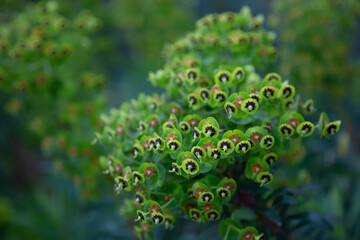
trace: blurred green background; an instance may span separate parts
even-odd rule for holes
[[[360,97],[360,2],[353,0],[241,0],[89,0],[48,2],[11,0],[0,1],[0,170],[0,239],[130,239],[134,237],[119,213],[119,201],[113,193],[111,180],[106,178],[97,167],[97,157],[103,149],[95,149],[91,143],[94,129],[98,128],[100,115],[143,92],[149,93],[157,91],[147,80],[148,72],[162,67],[161,51],[165,43],[172,42],[194,28],[196,20],[209,13],[218,13],[226,11],[236,11],[248,4],[254,13],[264,14],[267,29],[277,33],[278,62],[275,71],[294,83],[301,95],[314,100],[316,108],[326,111],[332,119],[343,120],[341,132],[330,141],[314,140],[308,141],[306,160],[293,166],[291,172],[304,172],[306,182],[293,183],[290,190],[297,194],[287,205],[294,213],[304,214],[304,223],[299,222],[291,231],[293,239],[360,239]],[[179,226],[170,232],[158,228],[155,239],[221,239],[213,225],[195,225],[180,221]],[[41,50],[36,50],[37,43],[41,43]]]

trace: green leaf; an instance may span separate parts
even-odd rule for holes
[[[229,239],[234,238],[240,234],[241,232],[242,227],[241,223],[229,218],[228,219],[222,220],[219,225],[219,231],[221,236],[225,239]]]

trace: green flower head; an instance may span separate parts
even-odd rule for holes
[[[261,139],[260,146],[265,149],[269,149],[274,146],[275,142],[275,138],[274,137],[270,135],[267,135],[265,136]]]
[[[214,99],[216,103],[216,105],[220,105],[224,104],[227,100],[228,97],[226,93],[222,91],[216,91],[214,94]]]
[[[259,106],[258,101],[253,99],[254,98],[249,98],[245,100],[241,103],[241,110],[243,110],[245,112],[249,114],[253,114],[254,113],[258,110]]]
[[[282,79],[280,75],[276,73],[270,73],[266,75],[264,79],[265,81],[270,82],[274,84],[278,84],[281,83]]]
[[[160,137],[156,137],[154,138],[153,139],[155,143],[154,146],[155,151],[156,150],[164,150],[165,148],[165,141]]]
[[[313,132],[315,127],[314,126],[311,122],[305,121],[307,122],[304,122],[298,125],[296,131],[297,129],[297,132],[300,136],[305,137],[310,136]]]
[[[208,153],[209,157],[215,161],[219,159],[220,159],[221,155],[222,155],[220,150],[217,149],[217,148],[213,148],[209,150]]]
[[[192,93],[190,94],[189,94],[187,98],[189,106],[192,107],[198,107],[200,105],[201,101],[198,97],[197,95],[198,94]]]
[[[257,93],[252,93],[248,95],[250,96],[249,97],[255,100],[256,100],[256,101],[259,105],[261,102],[261,98],[259,94]]]
[[[205,213],[205,217],[206,221],[216,221],[220,219],[220,214],[217,210],[213,209]]]
[[[217,194],[220,198],[224,199],[228,199],[231,195],[231,192],[226,188],[217,188]]]
[[[171,140],[167,142],[167,149],[171,152],[177,152],[181,147],[181,143],[179,141],[175,140]]]
[[[243,68],[241,67],[237,67],[233,70],[232,75],[233,82],[240,82],[244,81],[245,77],[245,72]]]
[[[198,82],[199,78],[200,78],[198,70],[194,68],[189,68],[191,69],[186,70],[185,74],[185,78],[191,85],[195,83],[196,82]]]
[[[130,185],[129,185],[128,181],[126,181],[123,177],[119,176],[115,178],[115,187],[116,191],[126,190],[130,189]]]
[[[194,222],[203,222],[203,217],[201,213],[198,209],[193,208],[189,210],[189,214],[191,218]]]
[[[325,126],[322,133],[324,135],[322,136],[328,137],[334,134],[340,130],[341,121],[334,121],[336,122],[331,122],[325,125]]]
[[[220,83],[227,84],[231,84],[232,80],[230,72],[226,70],[221,70],[223,71],[219,71],[215,76],[215,82],[219,84]]]
[[[213,201],[214,200],[214,196],[213,193],[209,192],[203,192],[200,194],[199,201],[202,203],[209,203]]]
[[[205,136],[209,137],[213,137],[216,138],[218,136],[219,132],[218,128],[210,123],[205,123],[207,124],[204,124],[202,128],[202,132]]]
[[[146,220],[145,213],[139,210],[137,210],[137,217],[139,217],[135,220],[138,221],[145,222]]]
[[[198,160],[200,161],[206,157],[206,153],[204,149],[203,148],[198,146],[194,146],[191,150],[191,151]]]
[[[212,95],[211,94],[209,90],[205,88],[201,88],[199,91],[199,95],[202,101],[202,102],[207,103],[210,101]]]
[[[273,175],[271,173],[267,172],[262,172],[258,174],[256,178],[257,182],[259,182],[261,186],[266,185],[272,182],[273,178]]]
[[[270,100],[274,99],[276,95],[278,90],[277,89],[275,86],[271,85],[268,85],[266,86],[262,88],[261,87],[260,94],[261,98],[266,100]]]
[[[139,156],[143,155],[144,151],[143,147],[139,144],[138,143],[134,145],[132,150],[133,156],[133,158],[137,158]]]
[[[270,165],[274,162],[277,161],[278,157],[275,153],[269,153],[267,154],[263,157],[263,161],[267,163],[269,165]]]
[[[294,132],[294,130],[292,126],[288,124],[281,124],[278,129],[281,136],[285,138],[288,138],[292,136]]]
[[[251,148],[251,143],[249,141],[245,140],[243,141],[241,141],[236,145],[235,150],[237,153],[241,153],[244,154],[250,150]]]
[[[153,212],[151,215],[151,219],[154,224],[160,224],[164,223],[165,219],[165,216],[161,213]]]
[[[231,140],[227,139],[222,139],[224,140],[220,140],[217,145],[217,148],[220,149],[221,153],[224,154],[228,155],[231,154],[234,150],[234,144]]]
[[[182,164],[182,168],[185,172],[187,174],[191,176],[194,176],[198,174],[200,169],[198,163],[194,160],[190,158],[186,158],[188,159],[183,160]]]
[[[134,183],[136,184],[140,183],[140,184],[144,183],[145,180],[143,174],[141,174],[141,173],[137,171],[133,171],[132,174],[133,180],[134,178]]]
[[[135,196],[135,203],[138,205],[144,205],[145,203],[145,199],[144,195],[139,192],[137,192]]]
[[[185,121],[183,121],[179,123],[179,127],[181,132],[187,134],[185,133],[189,133],[191,131],[191,127],[189,123]]]
[[[295,88],[292,86],[288,84],[283,85],[279,90],[278,93],[278,97],[282,99],[291,99],[295,94]]]
[[[230,102],[227,102],[224,106],[225,110],[229,116],[230,118],[232,115],[236,115],[238,111],[238,108],[235,106],[236,105]]]

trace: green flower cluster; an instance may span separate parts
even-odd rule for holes
[[[0,81],[1,105],[5,106],[8,116],[13,117],[16,121],[15,129],[9,130],[14,133],[21,132],[21,141],[28,136],[30,143],[24,143],[42,147],[43,152],[48,158],[56,159],[55,164],[56,170],[65,172],[78,183],[81,175],[87,180],[82,185],[89,189],[96,186],[91,179],[97,172],[95,166],[88,164],[88,158],[97,161],[98,155],[85,136],[91,134],[93,129],[99,124],[98,116],[104,108],[104,96],[99,94],[105,81],[103,76],[92,72],[80,72],[73,64],[74,58],[78,58],[78,54],[92,46],[89,36],[100,27],[101,22],[88,11],[81,12],[72,20],[61,15],[58,3],[53,1],[48,1],[30,6],[27,11],[9,16],[9,20],[2,25],[0,31]],[[68,155],[71,160],[65,161]]]
[[[253,17],[248,8],[243,8],[239,14],[233,13],[209,15],[198,21],[196,30],[174,44],[165,48],[166,63],[165,68],[154,73],[150,73],[150,80],[154,85],[164,87],[167,94],[148,96],[141,93],[138,99],[124,104],[118,109],[111,110],[110,115],[102,116],[103,129],[96,134],[95,141],[104,143],[109,154],[100,158],[100,163],[106,174],[110,174],[114,179],[116,192],[124,197],[123,213],[127,218],[135,217],[140,223],[135,229],[138,236],[151,237],[152,227],[163,223],[166,228],[172,228],[177,217],[184,216],[199,223],[221,219],[241,206],[241,191],[255,182],[257,188],[271,183],[274,177],[271,171],[272,164],[280,160],[278,156],[289,150],[289,143],[311,135],[317,127],[321,137],[328,137],[340,129],[340,121],[330,122],[324,112],[317,126],[302,117],[315,111],[312,100],[302,102],[300,96],[295,95],[295,87],[277,73],[271,72],[262,77],[256,71],[254,65],[270,61],[270,54],[258,54],[267,48],[267,53],[276,51],[271,45],[274,35],[261,29],[262,16]],[[220,232],[225,239],[239,236],[240,239],[263,239],[263,234],[259,234],[258,230],[229,218],[220,223]]]

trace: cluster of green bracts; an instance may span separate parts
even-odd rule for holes
[[[138,99],[124,104],[118,109],[113,109],[109,116],[102,115],[103,129],[96,134],[95,141],[104,142],[108,149],[108,155],[100,158],[100,163],[105,172],[114,178],[116,192],[125,198],[122,210],[126,217],[135,217],[141,224],[135,228],[139,236],[150,236],[152,227],[164,223],[166,228],[173,227],[177,216],[184,216],[198,223],[220,220],[224,213],[233,211],[239,201],[239,185],[243,184],[243,177],[250,179],[260,186],[269,185],[274,177],[270,171],[273,163],[280,160],[282,155],[289,150],[289,144],[293,141],[309,136],[318,128],[321,136],[328,137],[339,130],[340,122],[330,122],[324,113],[317,125],[305,120],[303,116],[315,112],[311,99],[302,104],[301,98],[295,94],[295,87],[284,81],[278,73],[269,73],[261,78],[251,63],[261,61],[262,55],[255,54],[265,41],[267,33],[259,29],[259,17],[253,18],[246,7],[238,14],[229,13],[207,16],[199,21],[197,31],[188,35],[205,38],[207,32],[216,32],[216,36],[226,36],[234,31],[243,36],[264,36],[254,42],[243,45],[241,40],[236,46],[216,44],[209,46],[192,42],[190,37],[183,39],[168,47],[167,63],[164,69],[150,75],[151,82],[167,89],[167,95],[146,96],[141,94]],[[220,233],[226,238],[240,236],[240,239],[263,239],[254,227],[244,226],[230,218],[220,223]],[[246,57],[248,62],[240,64]]]

